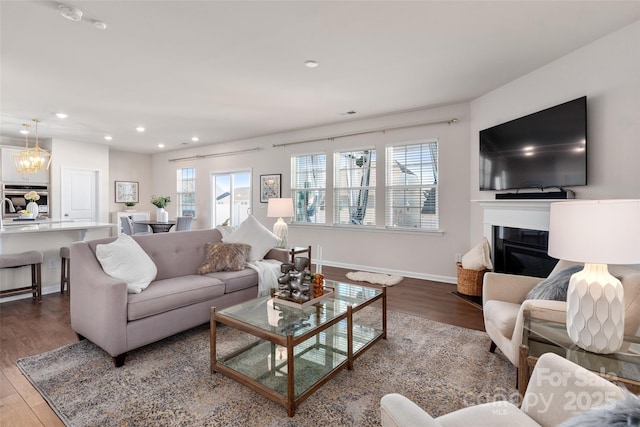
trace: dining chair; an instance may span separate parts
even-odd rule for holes
[[[176,218],[176,226],[175,230],[178,231],[187,231],[191,230],[191,228],[193,217],[191,216],[181,216]]]
[[[137,224],[134,222],[139,221],[144,221],[148,219],[146,215],[144,214],[133,214],[129,216],[131,217],[133,229],[133,234],[152,234],[150,233],[148,225],[144,224]]]
[[[122,233],[129,235],[133,235],[133,224],[131,218],[127,216],[124,216],[119,219],[121,219],[121,223]]]

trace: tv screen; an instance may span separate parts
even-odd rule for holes
[[[564,187],[587,185],[587,133],[586,96],[480,131],[480,190],[495,190]]]

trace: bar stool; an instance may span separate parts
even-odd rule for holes
[[[28,293],[32,293],[32,299],[40,303],[42,299],[41,278],[41,265],[43,261],[43,254],[38,251],[29,251],[21,253],[0,255],[0,269],[9,268],[15,268],[31,266],[31,286],[24,287],[0,291],[0,297],[18,295]]]
[[[65,288],[65,283],[70,295],[70,251],[69,247],[61,247],[60,249],[61,265],[60,292],[64,294]]]

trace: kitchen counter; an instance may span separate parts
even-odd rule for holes
[[[70,246],[74,241],[90,240],[117,235],[116,224],[101,222],[66,220],[37,219],[29,221],[14,221],[8,220],[3,223],[5,229],[0,232],[0,254],[18,253],[33,250],[42,251],[44,258],[42,269],[42,279],[43,293],[59,292],[60,286],[60,248]],[[30,281],[30,271],[27,267],[18,269],[0,269],[0,290],[10,289],[28,285]],[[3,298],[0,302],[21,297],[15,297]]]
[[[98,229],[116,227],[116,224],[86,221],[60,220],[39,220],[16,220],[4,222],[4,230],[0,232],[0,238],[7,235],[29,233],[50,232],[70,230],[81,230]],[[80,240],[85,240],[83,236]]]

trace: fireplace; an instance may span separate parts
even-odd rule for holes
[[[547,277],[558,260],[547,255],[548,241],[548,231],[498,226],[493,226],[493,233],[494,251],[493,249],[494,271],[496,272],[539,277]]]
[[[483,234],[490,242],[493,254],[494,271],[507,273],[540,277],[546,277],[558,261],[547,255],[550,203],[555,200],[480,200],[479,204],[483,212]]]

